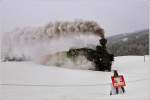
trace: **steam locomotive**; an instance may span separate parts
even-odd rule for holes
[[[75,57],[79,55],[83,55],[90,61],[94,63],[95,69],[93,70],[100,71],[106,71],[110,72],[111,71],[111,67],[112,63],[114,60],[114,55],[109,53],[107,50],[106,46],[107,42],[107,40],[103,38],[104,39],[99,40],[100,44],[101,45],[96,46],[96,47],[95,51],[94,49],[85,48],[75,49],[70,49],[67,54],[67,55],[71,57]]]

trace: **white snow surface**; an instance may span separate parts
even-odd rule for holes
[[[78,70],[63,68],[56,67],[54,66],[50,66],[50,67],[33,63],[34,62],[1,62],[0,65],[1,76],[0,87],[0,95],[0,100],[150,100],[150,89],[149,84],[150,80],[149,69],[149,60],[150,62],[149,56],[146,56],[146,59],[144,63],[144,57],[142,56],[119,56],[121,57],[116,57],[115,60],[114,64],[112,65],[112,69],[117,69],[119,73],[119,74],[124,75],[126,83],[126,87],[125,88],[126,92],[125,94],[113,95],[111,96],[109,95],[111,87],[111,76],[114,73],[110,72],[93,71],[85,70]]]

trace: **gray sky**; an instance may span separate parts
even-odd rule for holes
[[[35,26],[41,26],[46,24],[50,21],[63,20],[71,20],[78,19],[93,20],[98,21],[101,26],[105,29],[107,36],[113,35],[121,33],[130,32],[134,31],[148,28],[148,0],[0,0],[0,9],[1,27],[1,31],[5,31],[3,32],[10,31],[16,27]]]

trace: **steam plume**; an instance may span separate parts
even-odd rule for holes
[[[34,28],[28,27],[20,29],[17,29],[11,32],[5,33],[4,34],[2,40],[2,50],[1,54],[2,56],[2,60],[10,59],[14,59],[19,58],[27,60],[32,60],[41,56],[50,54],[55,53],[61,51],[65,51],[70,49],[68,48],[78,47],[76,48],[83,47],[88,47],[90,43],[91,44],[97,45],[99,38],[104,38],[104,31],[96,22],[92,21],[91,21],[75,20],[77,21],[72,21],[70,22],[64,21],[50,22],[46,25],[42,27],[38,27]]]

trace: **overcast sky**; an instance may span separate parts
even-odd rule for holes
[[[46,24],[50,21],[63,20],[72,20],[77,19],[94,20],[96,21],[105,29],[107,36],[134,31],[148,28],[148,0],[0,0],[0,9],[1,27],[1,31],[10,31],[16,27],[35,26],[41,26]]]

